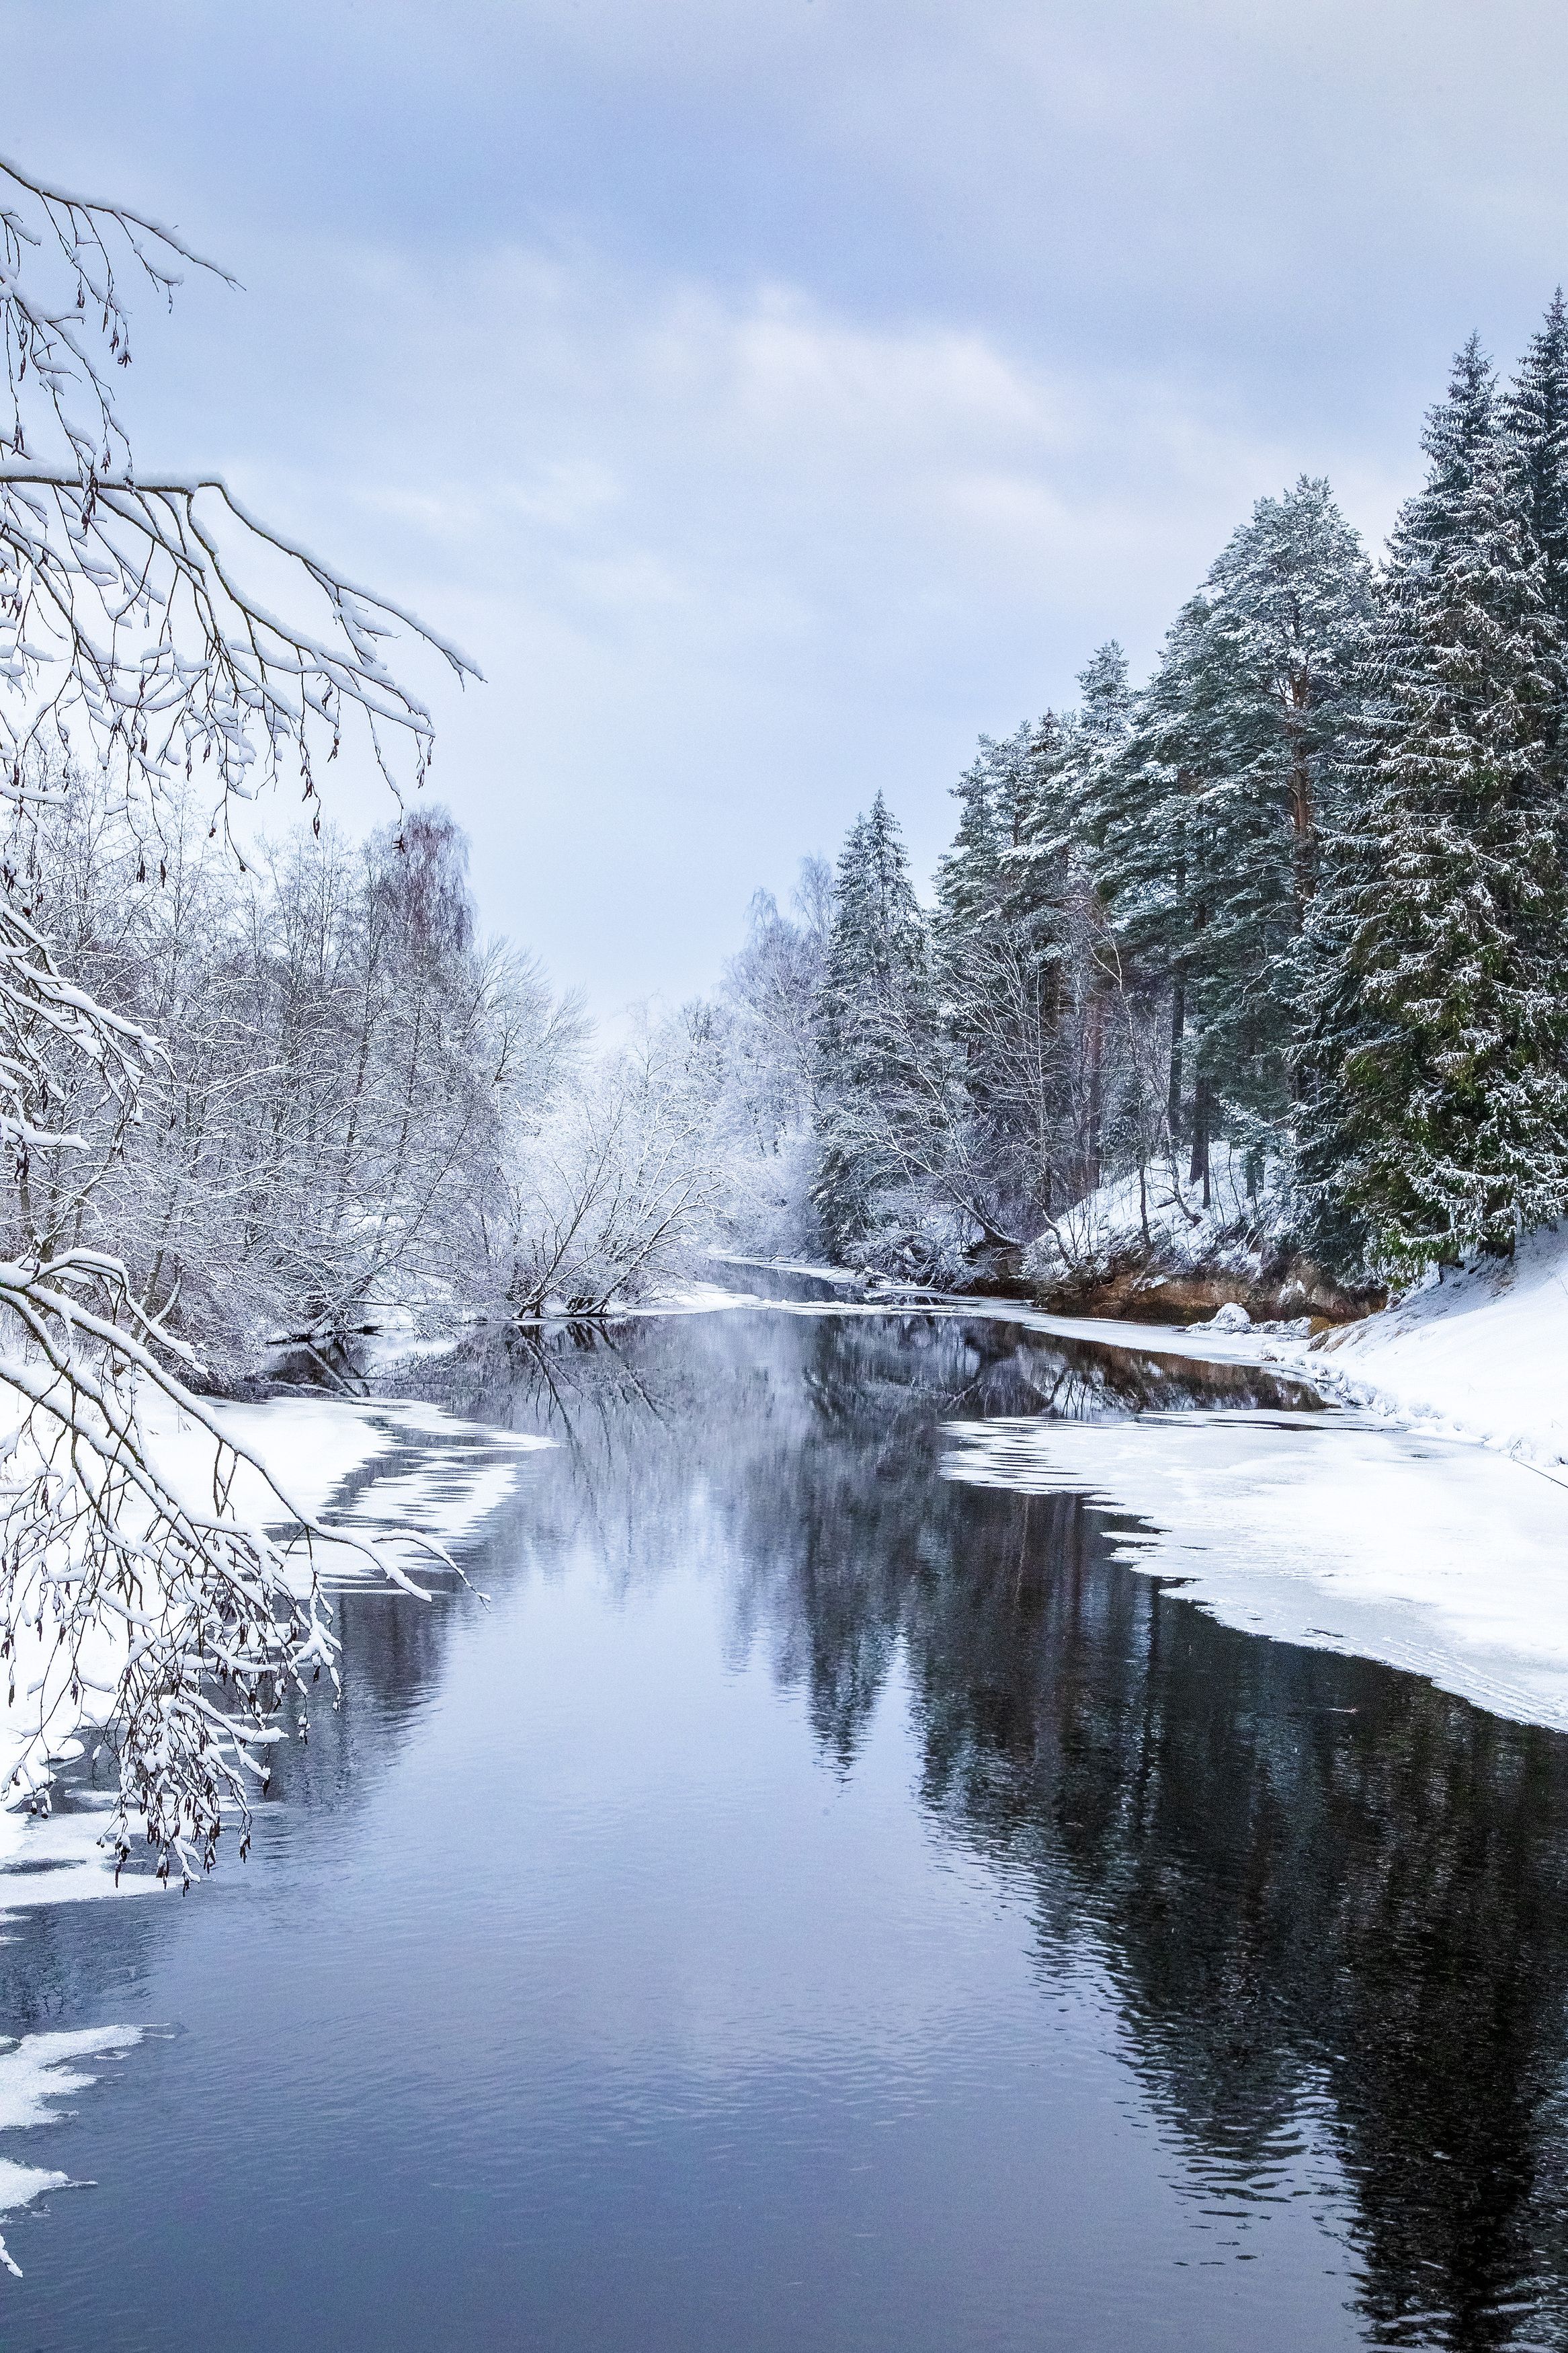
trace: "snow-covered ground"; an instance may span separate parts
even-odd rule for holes
[[[1230,1267],[1243,1279],[1257,1271],[1259,1246],[1279,1224],[1284,1213],[1268,1177],[1256,1192],[1248,1184],[1248,1155],[1217,1141],[1211,1149],[1209,1206],[1204,1206],[1202,1184],[1190,1181],[1179,1162],[1161,1163],[1107,1182],[1054,1219],[1026,1252],[1024,1264],[1030,1278],[1047,1285],[1066,1278],[1106,1277],[1132,1261],[1151,1262],[1168,1272]],[[1149,1278],[1156,1290],[1162,1278],[1158,1271]]]
[[[1324,1335],[1302,1359],[1313,1371],[1336,1377],[1340,1394],[1383,1408],[1405,1419],[1502,1448],[1546,1469],[1568,1464],[1568,1231],[1547,1230],[1526,1239],[1509,1267],[1452,1275],[1366,1321]]]

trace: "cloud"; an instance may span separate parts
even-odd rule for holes
[[[1275,12],[1235,0],[507,0],[346,10],[147,0],[132,21],[117,0],[14,0],[8,136],[66,177],[122,189],[221,251],[247,291],[187,285],[172,321],[146,317],[125,396],[146,456],[222,463],[251,499],[472,646],[491,683],[459,699],[431,671],[444,735],[437,776],[474,836],[486,912],[609,1001],[657,985],[679,993],[714,972],[754,882],[784,889],[799,851],[830,847],[879,785],[906,816],[919,857],[935,857],[972,740],[1065,696],[1091,647],[1113,632],[1146,664],[1173,611],[1253,501],[1305,471],[1328,473],[1355,521],[1376,537],[1415,472],[1419,415],[1471,323],[1512,351],[1561,273],[1568,152],[1554,132],[1568,18],[1499,0],[1478,42],[1471,0],[1311,0]],[[381,807],[352,776],[339,788],[353,818]]]
[[[801,852],[830,848],[879,785],[905,814],[919,857],[933,860],[950,825],[947,792],[975,737],[1072,693],[1073,674],[1104,635],[1119,633],[1142,660],[1237,520],[1300,471],[1300,452],[1205,406],[1179,374],[1050,365],[981,329],[916,317],[872,323],[774,279],[738,290],[675,272],[655,279],[576,243],[479,252],[457,268],[331,243],[278,257],[297,288],[290,342],[258,339],[246,353],[244,397],[226,411],[249,495],[423,609],[479,656],[489,686],[446,707],[441,785],[471,828],[489,918],[537,944],[563,976],[588,975],[604,1004],[657,985],[679,994],[711,976],[754,885],[784,887]],[[285,450],[268,425],[307,365],[313,369],[310,440]]]

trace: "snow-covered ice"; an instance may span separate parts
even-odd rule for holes
[[[1568,1730],[1568,1234],[1527,1239],[1511,1268],[1448,1277],[1384,1314],[1310,1341],[1298,1329],[1268,1331],[1235,1314],[1189,1327],[1058,1315],[1000,1299],[922,1302],[920,1313],[1009,1322],[1050,1336],[1211,1363],[1268,1364],[1315,1385],[1340,1410],[1300,1415],[1216,1410],[1088,1423],[1034,1419],[955,1426],[946,1475],[976,1483],[1079,1493],[1142,1524],[1115,1538],[1131,1566],[1184,1580],[1187,1594],[1226,1622],[1249,1631],[1363,1655],[1416,1672],[1503,1715]],[[773,1302],[734,1293],[730,1305],[794,1315],[888,1314],[886,1300]]]
[[[1380,1660],[1514,1719],[1568,1730],[1568,1486],[1497,1453],[1347,1411],[1298,1414],[1215,1410],[1199,1415],[1154,1413],[1100,1423],[1025,1419],[952,1425],[944,1475],[966,1482],[1027,1492],[1073,1491],[1142,1525],[1114,1532],[1116,1552],[1133,1568],[1185,1580],[1184,1593],[1223,1622],[1254,1633]]]
[[[123,2056],[144,2038],[147,2029],[134,2025],[113,2025],[70,2031],[41,2032],[15,2041],[0,2037],[0,2132],[14,2132],[63,2120],[51,2103],[91,2088],[98,2077],[81,2068],[83,2060],[107,2061]],[[0,2218],[8,2218],[48,2189],[68,2186],[68,2177],[59,2171],[23,2164],[10,2158],[0,2158]],[[18,2277],[21,2272],[0,2237],[0,2263]]]
[[[406,1572],[411,1550],[396,1541],[415,1530],[441,1543],[462,1543],[472,1536],[511,1492],[525,1454],[553,1440],[465,1422],[424,1401],[300,1397],[256,1405],[217,1405],[211,1411],[226,1435],[265,1465],[289,1503],[303,1516],[338,1524],[391,1552]],[[98,1841],[108,1795],[77,1792],[68,1810],[43,1814],[0,1806],[0,1914],[58,1901],[145,1893],[157,1883],[144,1874],[125,1874],[116,1888],[110,1854]],[[155,1396],[143,1408],[147,1439],[159,1468],[177,1492],[210,1507],[214,1453],[213,1440],[200,1423]],[[121,1641],[106,1630],[83,1662],[101,1688],[52,1718],[53,1755],[67,1763],[96,1743],[122,1662]],[[240,1518],[277,1528],[288,1523],[279,1495],[249,1463],[242,1462],[233,1483],[233,1504]],[[375,1577],[374,1565],[348,1546],[317,1546],[315,1565],[328,1588]],[[10,1707],[0,1690],[0,1783],[8,1776],[26,1743],[26,1689]]]

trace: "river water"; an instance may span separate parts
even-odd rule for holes
[[[0,2136],[5,2154],[97,2185],[50,2195],[4,2226],[25,2278],[0,2280],[0,2353],[536,2348],[557,2353],[950,2353],[959,2348],[1252,2353],[1380,2345],[1504,2348],[1568,2345],[1568,1746],[1385,1668],[1230,1630],[1112,1556],[1103,1517],[1074,1497],[987,1491],[942,1479],[943,1424],[1005,1415],[1302,1406],[1266,1377],[1055,1342],[1001,1322],[759,1311],[672,1316],[468,1351],[414,1385],[476,1422],[550,1435],[466,1556],[477,1592],[345,1594],[346,1699],[289,1753],[252,1853],[193,1893],[20,1909],[0,1954],[5,2031],[155,2027],[71,2099],[68,2121]]]

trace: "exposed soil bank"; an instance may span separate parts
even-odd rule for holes
[[[1347,1289],[1303,1256],[1281,1256],[1256,1266],[1232,1250],[1211,1264],[1169,1266],[1158,1246],[1149,1250],[1118,1251],[1112,1264],[1098,1263],[1046,1276],[1027,1271],[1022,1253],[994,1253],[976,1265],[972,1280],[958,1288],[977,1297],[1020,1296],[1052,1314],[1163,1324],[1205,1322],[1228,1303],[1242,1305],[1254,1322],[1290,1321],[1308,1315],[1319,1329],[1358,1322],[1386,1305],[1384,1291]]]

